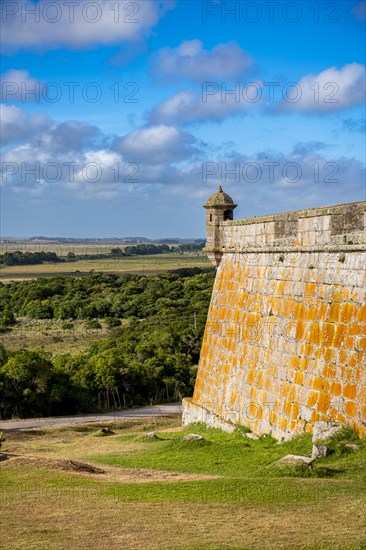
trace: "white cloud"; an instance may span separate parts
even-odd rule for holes
[[[202,82],[206,80],[231,80],[241,78],[246,75],[253,65],[253,60],[237,43],[231,42],[224,44],[219,44],[210,51],[204,49],[201,41],[196,39],[182,42],[177,48],[166,48],[161,50],[156,57],[153,69],[154,74],[160,79],[175,80],[178,78],[185,78],[197,82]]]
[[[357,63],[352,63],[344,66],[340,69],[333,67],[327,69],[316,75],[310,74],[304,76],[297,84],[297,86],[288,89],[288,97],[283,100],[278,108],[283,111],[293,111],[318,113],[336,111],[342,110],[363,103],[365,95],[366,71],[365,66]]]
[[[243,88],[237,83],[222,90],[221,86],[215,85],[202,89],[201,93],[188,91],[183,91],[178,93],[157,105],[151,112],[149,116],[150,122],[154,124],[161,123],[173,124],[209,121],[221,121],[228,117],[238,115],[245,115],[254,108],[263,102],[260,99],[256,102],[256,95],[258,91],[258,99],[262,88],[262,82],[254,82],[250,89],[248,86],[247,96],[243,95]],[[236,86],[237,93],[232,93]]]
[[[129,193],[146,198],[156,189],[175,205],[178,197],[184,200],[188,196],[198,200],[207,195],[210,189],[222,180],[225,186],[233,187],[233,196],[244,202],[254,211],[261,213],[326,204],[331,196],[332,203],[364,199],[364,168],[360,162],[352,158],[341,157],[331,159],[331,146],[320,141],[303,142],[296,144],[290,153],[263,151],[252,157],[243,155],[232,150],[214,150],[212,163],[206,152],[210,149],[191,134],[171,125],[163,124],[141,128],[113,140],[93,126],[76,121],[56,122],[44,115],[28,115],[15,106],[2,106],[2,123],[9,132],[14,144],[3,151],[2,163],[4,188],[19,195],[42,198],[42,196],[73,197],[82,200],[111,200]],[[213,174],[203,179],[204,162],[211,162],[210,169]],[[236,180],[232,170],[235,166],[240,178]]]
[[[43,84],[30,76],[29,72],[26,70],[16,70],[12,69],[1,76],[1,102],[7,102],[20,101],[24,102],[35,98],[38,102],[43,88]]]
[[[365,66],[357,63],[351,63],[339,69],[332,67],[316,75],[310,74],[306,75],[297,83],[264,82],[260,79],[245,83],[237,82],[231,83],[227,82],[213,81],[202,82],[200,91],[183,90],[171,96],[154,107],[149,115],[149,124],[183,124],[207,121],[221,121],[232,116],[243,116],[254,110],[264,110],[268,114],[282,112],[297,112],[321,114],[325,112],[340,111],[363,103],[365,95],[366,73]]]
[[[60,123],[57,123],[43,114],[38,114],[30,115],[17,107],[0,104],[0,128],[1,142],[2,146],[28,141],[33,146],[48,152],[58,152],[77,151],[87,148],[100,146],[107,139],[98,128],[87,123],[72,120]]]
[[[2,151],[2,184],[17,193],[34,194],[41,194],[56,188],[66,191],[80,198],[110,199],[128,186],[146,186],[170,182],[179,179],[179,169],[175,167],[175,163],[189,160],[201,154],[200,144],[193,135],[171,126],[162,125],[142,128],[117,138],[105,135],[96,127],[77,121],[56,122],[44,115],[29,115],[17,107],[2,105],[2,129],[9,146]]]
[[[285,153],[277,151],[263,151],[252,157],[235,153],[203,167],[202,186],[213,189],[220,183],[239,205],[243,205],[245,216],[250,216],[254,212],[259,215],[317,206],[365,200],[365,165],[354,158],[340,157],[326,158],[322,151],[327,144],[312,142],[296,144],[290,152]]]
[[[174,162],[182,160],[199,152],[195,145],[196,140],[192,134],[180,130],[174,126],[160,125],[156,125],[136,130],[117,140],[115,144],[116,150],[122,153],[125,158],[128,158],[132,161],[144,164],[158,164],[166,162]]]
[[[121,0],[117,2],[109,0],[99,0],[91,2],[50,2],[46,0],[41,0],[37,3],[30,0],[14,0],[10,2],[1,2],[3,29],[1,41],[3,45],[16,49],[24,47],[47,49],[60,47],[81,48],[135,41],[148,34],[167,10],[172,8],[174,4],[170,1],[140,0]]]
[[[48,117],[43,114],[33,115],[29,115],[19,108],[14,106],[9,106],[2,104],[0,106],[0,128],[1,144],[2,146],[16,142],[25,141],[40,132],[49,127],[50,121]]]
[[[138,171],[131,176],[126,149],[124,153],[104,148],[79,152],[52,152],[26,144],[5,151],[3,161],[3,185],[18,195],[43,197],[48,195],[67,198],[71,197],[82,200],[113,200],[131,193],[135,198],[154,199],[158,193],[172,209],[177,208],[177,200],[190,200],[193,205],[202,204],[218,183],[223,182],[224,188],[246,209],[243,215],[262,214],[326,204],[360,200],[364,199],[364,165],[353,158],[340,157],[328,158],[322,152],[330,147],[320,142],[298,143],[287,153],[265,150],[254,156],[248,156],[229,151],[224,155],[216,154],[214,159],[190,157],[183,163],[173,164],[160,155],[160,145],[165,144],[169,149],[170,143],[180,141],[179,131],[171,128],[147,128],[125,138],[131,153],[140,146],[149,147],[145,157],[136,163]],[[31,170],[38,161],[41,175],[38,181],[31,173],[25,178],[21,167]],[[19,169],[15,175],[11,176],[12,167],[9,163],[14,163]],[[60,167],[59,178],[55,178],[55,162]],[[70,165],[77,163],[70,178]],[[156,147],[151,145],[156,138]],[[117,167],[120,171],[116,179]]]

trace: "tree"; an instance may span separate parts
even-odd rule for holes
[[[51,375],[52,363],[43,355],[36,352],[24,350],[19,350],[11,353],[6,362],[0,369],[0,379],[5,402],[0,403],[1,408],[11,409],[11,416],[15,416],[19,417],[38,414],[42,414],[42,408],[46,412],[47,408],[46,404],[48,383]]]

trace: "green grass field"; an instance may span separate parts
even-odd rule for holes
[[[142,256],[136,256],[127,258],[115,259],[83,260],[72,262],[41,264],[37,265],[5,266],[0,266],[0,282],[6,283],[13,280],[21,280],[42,277],[71,276],[82,276],[94,272],[102,272],[118,274],[129,273],[145,274],[147,275],[164,271],[182,268],[197,267],[210,267],[211,265],[205,254],[182,254],[182,255],[174,254]]]
[[[118,335],[120,329],[108,329],[104,320],[100,318],[101,329],[94,329],[86,328],[86,321],[75,320],[71,321],[72,329],[63,329],[65,321],[53,319],[51,320],[46,319],[40,320],[18,317],[16,325],[10,330],[0,334],[0,342],[9,350],[14,351],[20,349],[42,349],[47,352],[56,355],[60,353],[69,353],[73,355],[84,352],[97,340],[100,340]]]
[[[358,450],[344,449],[316,462],[311,470],[280,469],[273,466],[273,462],[288,453],[307,454],[311,452],[311,436],[302,436],[279,446],[270,436],[253,441],[238,433],[228,434],[196,424],[182,429],[179,416],[145,421],[130,420],[108,424],[114,434],[97,438],[102,424],[32,430],[7,434],[3,449],[10,459],[0,462],[2,542],[7,549],[122,549],[252,550],[285,549],[313,550],[324,549],[354,550],[364,548],[365,533],[365,476],[366,444],[358,441]],[[181,441],[180,436],[192,432],[203,435],[204,441]],[[145,439],[148,431],[154,431],[159,439]]]

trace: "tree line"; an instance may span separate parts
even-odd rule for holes
[[[81,279],[63,277],[16,282],[0,286],[1,315],[13,315],[13,324],[18,316],[42,319],[55,319],[113,320],[122,325],[114,329],[109,338],[96,342],[84,353],[51,355],[43,351],[25,350],[8,351],[1,345],[0,354],[0,418],[86,413],[176,399],[192,393],[201,344],[215,273],[213,269],[191,268],[152,276],[95,274]]]
[[[127,257],[141,255],[148,255],[174,253],[195,252],[202,250],[204,243],[193,243],[183,244],[176,246],[170,246],[166,244],[160,244],[156,245],[151,243],[147,244],[130,245],[123,248],[113,248],[107,253],[97,253],[79,254],[69,251],[66,256],[60,256],[55,252],[47,252],[43,251],[35,252],[21,252],[23,251],[6,252],[0,255],[0,264],[9,266],[20,265],[32,265],[53,262],[67,262],[81,260],[90,260]]]

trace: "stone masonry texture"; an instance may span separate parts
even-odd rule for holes
[[[362,437],[366,437],[365,368],[366,325],[365,284],[365,231],[366,201],[241,220],[221,222],[222,258],[218,267],[205,330],[193,398],[183,400],[183,424],[199,421],[228,430],[237,425],[248,426],[255,434],[270,433],[278,439],[288,439],[303,431],[311,433],[313,424],[318,421],[347,423],[355,427]]]

